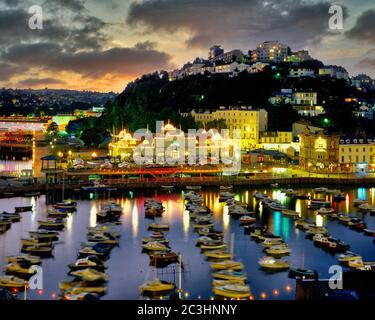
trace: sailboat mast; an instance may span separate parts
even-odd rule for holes
[[[234,233],[232,233],[231,236],[231,244],[230,251],[233,256],[234,254]]]
[[[179,296],[180,301],[182,298],[182,255],[179,255],[179,290],[178,288]]]

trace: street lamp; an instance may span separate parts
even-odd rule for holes
[[[310,172],[312,164],[310,161],[308,164],[308,168],[309,178],[310,176],[311,170]]]

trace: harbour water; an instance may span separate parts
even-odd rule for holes
[[[121,236],[119,246],[114,248],[108,261],[107,273],[110,277],[107,294],[101,299],[140,299],[139,286],[149,279],[153,278],[156,271],[149,264],[149,257],[141,251],[142,237],[148,235],[147,226],[153,221],[145,218],[143,206],[146,197],[155,197],[163,202],[166,210],[161,221],[170,225],[170,230],[167,234],[172,250],[182,254],[184,269],[182,275],[183,299],[209,299],[213,296],[211,282],[212,278],[210,264],[195,244],[198,237],[189,220],[189,215],[184,209],[184,192],[180,190],[169,192],[158,190],[147,190],[120,194],[90,195],[77,195],[74,199],[78,201],[77,212],[67,219],[66,227],[54,249],[54,258],[43,259],[43,291],[27,291],[27,299],[58,299],[58,285],[61,280],[73,280],[68,275],[68,264],[76,261],[77,251],[86,240],[87,227],[96,225],[96,212],[110,199],[122,205],[123,211],[121,219]],[[216,228],[224,230],[227,243],[234,239],[234,258],[244,264],[254,299],[279,299],[290,300],[295,298],[295,280],[288,278],[288,272],[267,273],[259,268],[258,260],[265,255],[262,246],[245,234],[238,220],[233,220],[228,214],[225,204],[219,202],[219,192],[217,188],[202,191],[204,203],[212,209]],[[281,212],[271,212],[255,207],[256,202],[252,195],[255,189],[233,189],[237,199],[250,204],[251,208],[256,211],[259,224],[267,225],[272,232],[282,236],[292,250],[291,256],[283,258],[295,266],[318,270],[321,278],[327,278],[329,267],[338,264],[338,258],[314,246],[312,241],[305,238],[304,232],[294,228],[294,219],[281,216]],[[28,237],[28,231],[37,230],[39,220],[47,217],[46,195],[34,198],[13,198],[0,200],[1,211],[13,212],[15,206],[34,205],[33,212],[23,213],[21,222],[12,224],[12,228],[0,236],[0,265],[2,274],[5,264],[5,256],[20,254],[21,243],[19,239]],[[308,210],[308,200],[292,200],[278,190],[257,189],[279,200],[290,209],[301,211],[303,216],[313,222],[327,227],[331,235],[350,244],[352,251],[362,255],[365,261],[375,261],[375,253],[373,239],[350,229],[334,220],[317,215],[314,211]],[[352,201],[357,198],[365,199],[371,204],[375,204],[375,188],[354,188],[341,191],[346,195],[346,200],[334,205],[335,211],[349,213],[366,221],[369,229],[375,229],[375,216],[360,213],[352,206]],[[158,278],[178,282],[178,265],[171,265],[165,269],[158,269]],[[322,197],[322,195],[314,195],[313,188],[297,190],[315,197]],[[18,298],[23,299],[25,294],[20,293]]]

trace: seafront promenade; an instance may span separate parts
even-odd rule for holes
[[[375,186],[375,177],[371,176],[363,176],[361,177],[338,175],[330,177],[295,176],[291,177],[241,177],[237,176],[233,177],[200,177],[178,178],[162,178],[124,179],[105,179],[100,182],[114,190],[151,189],[157,189],[163,186],[172,186],[176,188],[184,188],[187,186],[215,187],[223,185],[229,185],[246,187],[261,186],[268,187],[275,184],[281,187],[318,186],[323,186],[332,185],[340,187],[345,186],[359,186],[368,187]],[[53,184],[41,183],[34,184],[6,183],[0,184],[0,197],[9,197],[9,193],[14,193],[14,196],[23,195],[30,192],[39,192],[44,193],[50,191],[68,191],[81,192],[83,186],[91,185],[86,181],[68,181]]]

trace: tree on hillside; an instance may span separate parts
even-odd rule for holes
[[[51,136],[56,136],[58,134],[59,130],[58,124],[55,122],[51,122],[48,126],[46,130],[46,133]]]

